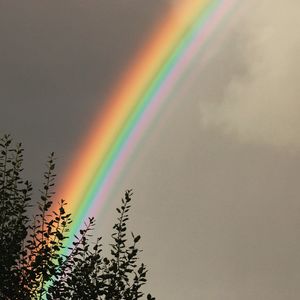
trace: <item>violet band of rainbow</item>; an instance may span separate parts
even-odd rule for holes
[[[98,214],[112,189],[118,177],[126,167],[128,161],[142,137],[144,133],[160,110],[163,105],[172,100],[170,96],[175,87],[192,61],[214,32],[225,16],[233,9],[238,0],[182,0],[162,21],[134,60],[132,66],[124,74],[123,79],[115,86],[115,90],[106,101],[106,106],[97,117],[88,136],[84,141],[84,145],[75,156],[73,164],[67,173],[61,187],[58,192],[58,197],[64,198],[69,204],[74,220],[71,227],[68,247],[73,241],[73,235],[77,233],[86,218]]]

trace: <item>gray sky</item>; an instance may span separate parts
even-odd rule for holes
[[[169,106],[165,114],[141,147],[124,180],[116,189],[116,199],[110,203],[105,217],[99,221],[99,232],[108,237],[114,214],[114,209],[125,188],[134,188],[135,196],[131,227],[142,235],[143,259],[150,268],[148,287],[158,299],[263,300],[300,299],[300,254],[299,153],[300,140],[299,69],[299,2],[295,0],[262,0],[246,1],[249,6],[241,19],[226,35],[220,49],[204,67],[195,67],[189,92],[176,97]],[[159,15],[163,15],[168,1],[125,0],[121,1],[11,1],[0,1],[0,97],[1,105],[0,116],[1,132],[11,132],[15,138],[25,143],[28,175],[37,183],[47,154],[53,150],[57,153],[61,171],[67,165],[69,157],[89,127],[93,113],[101,104],[111,85]]]

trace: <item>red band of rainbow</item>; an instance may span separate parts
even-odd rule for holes
[[[65,199],[70,204],[68,209],[73,215],[73,220],[70,236],[76,234],[85,219],[89,216],[100,210],[115,182],[146,129],[163,105],[165,105],[176,84],[181,78],[185,70],[203,47],[222,20],[234,6],[238,0],[180,0],[171,10],[159,24],[147,42],[136,56],[120,82],[116,85],[110,97],[106,101],[106,105],[97,117],[87,137],[83,143],[83,147],[78,151],[57,195]]]

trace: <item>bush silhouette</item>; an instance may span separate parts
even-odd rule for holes
[[[38,211],[31,220],[28,216],[28,210],[32,204],[32,187],[30,183],[22,178],[23,149],[21,143],[13,147],[11,137],[6,134],[0,141],[0,280],[0,299],[67,299],[134,300],[143,297],[142,287],[146,282],[147,269],[143,263],[138,264],[140,250],[137,246],[141,236],[131,234],[132,241],[128,245],[128,237],[127,222],[129,218],[128,213],[131,205],[132,195],[132,190],[126,191],[120,208],[117,208],[118,216],[117,221],[113,228],[111,249],[109,258],[103,255],[102,250],[101,237],[93,241],[92,235],[95,224],[95,219],[90,217],[80,231],[73,244],[68,250],[68,254],[63,254],[64,243],[68,236],[69,227],[72,221],[72,216],[67,211],[65,200],[60,200],[58,210],[52,210],[53,202],[55,174],[55,161],[53,152],[48,158],[47,169],[43,176],[44,181],[37,207]],[[149,293],[146,300],[156,300]]]

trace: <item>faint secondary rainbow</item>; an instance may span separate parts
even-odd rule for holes
[[[178,0],[163,19],[156,27],[148,40],[134,58],[128,69],[123,75],[119,83],[114,86],[113,91],[93,123],[90,131],[82,144],[82,148],[78,150],[61,186],[57,192],[57,196],[65,199],[68,203],[68,210],[72,212],[74,221],[69,236],[76,234],[83,222],[88,216],[96,214],[101,208],[111,190],[114,183],[124,168],[129,158],[144,132],[160,109],[168,100],[173,88],[183,75],[185,70],[199,51],[205,46],[206,42],[224,18],[239,0]]]

